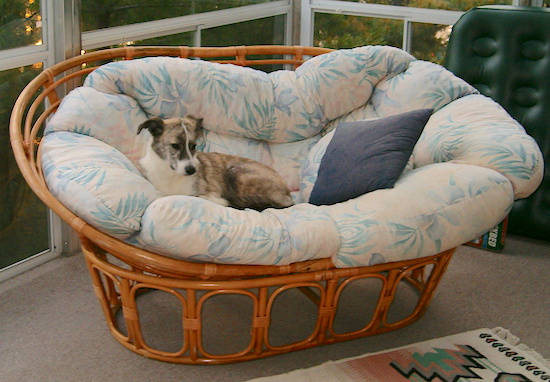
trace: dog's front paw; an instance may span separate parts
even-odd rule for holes
[[[217,204],[221,205],[225,207],[229,206],[229,202],[225,199],[213,193],[207,193],[209,194],[199,195],[199,197],[203,199],[208,200]]]

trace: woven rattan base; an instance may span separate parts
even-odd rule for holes
[[[158,274],[126,264],[106,254],[88,240],[84,238],[83,247],[95,290],[104,312],[110,330],[115,339],[129,349],[144,356],[168,362],[194,364],[216,364],[246,361],[326,344],[383,333],[401,328],[417,320],[425,311],[454,251],[450,250],[431,257],[367,267],[338,269],[326,266],[326,262],[306,264],[301,272],[235,278],[231,277],[219,278],[192,277]],[[285,344],[270,335],[274,326],[281,326],[279,310],[284,307],[284,294],[301,292],[307,297],[312,309],[299,309],[284,321],[284,330],[291,334],[296,332],[292,325],[302,321],[297,315],[305,311],[311,324],[311,333],[305,338],[291,339]],[[352,301],[360,301],[369,305],[361,326],[350,332],[341,332],[337,326],[347,319],[358,320],[356,316],[350,318],[348,310],[354,307],[347,291],[358,292],[351,286],[375,280],[376,287],[366,291],[364,298],[354,296]],[[392,322],[390,315],[393,303],[401,304],[397,301],[402,287],[416,291],[411,310],[406,316]],[[174,317],[164,319],[177,323],[171,327],[164,326],[158,301],[149,299],[140,300],[146,291],[170,294]],[[156,315],[156,331],[161,330],[163,337],[179,344],[177,349],[163,350],[166,346],[144,332],[142,316]],[[240,349],[209,350],[208,339],[216,336],[232,344],[229,348],[241,345]],[[226,306],[226,312],[215,317],[208,316],[211,305],[219,303]],[[237,330],[230,325],[234,320],[241,320],[248,328],[240,331],[241,338],[235,338]],[[246,310],[233,303],[235,295],[246,301]],[[218,333],[213,333],[207,327],[218,328]],[[216,301],[222,295],[226,300]]]

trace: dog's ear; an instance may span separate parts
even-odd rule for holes
[[[138,128],[137,134],[141,134],[140,133],[143,129],[147,129],[153,137],[154,136],[158,136],[162,134],[164,129],[164,123],[162,119],[157,117],[148,120],[141,124]]]
[[[203,127],[203,118],[197,118],[193,116],[188,114],[182,119],[182,123],[185,123],[185,126],[192,132],[195,137],[195,139],[201,135]]]

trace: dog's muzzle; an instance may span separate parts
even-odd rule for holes
[[[171,163],[170,167],[177,173],[181,175],[188,176],[195,174],[197,171],[197,166],[194,160],[190,160],[186,159],[188,160],[183,160]]]

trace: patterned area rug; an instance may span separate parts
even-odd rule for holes
[[[311,382],[315,381],[346,382],[368,381],[377,382],[399,382],[404,381],[425,382],[467,382],[471,381],[516,382],[550,381],[550,365],[539,354],[523,345],[519,345],[519,339],[503,328],[482,329],[427,341],[396,349],[337,361],[331,361],[309,369],[303,369],[280,375],[255,379],[249,382]]]

